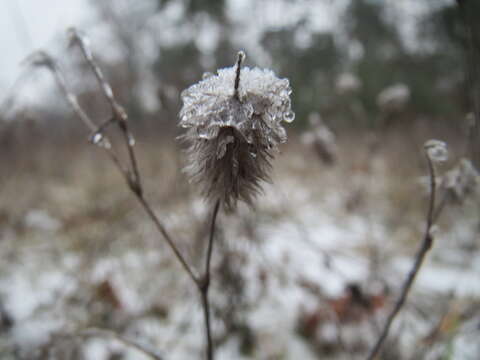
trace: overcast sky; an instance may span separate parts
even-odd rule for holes
[[[0,4],[0,42],[3,52],[0,58],[0,100],[8,96],[13,85],[21,73],[21,61],[36,49],[51,49],[61,45],[61,40],[67,28],[74,25],[84,29],[88,28],[88,24],[94,24],[96,19],[95,13],[88,0],[2,0]],[[258,26],[251,26],[250,29],[258,31],[261,26],[270,26],[274,24],[286,24],[296,19],[295,14],[305,11],[305,7],[289,6],[275,0],[234,0],[229,3],[234,14],[245,17],[251,11],[250,6],[262,6],[262,18],[253,22]],[[320,28],[329,22],[323,7],[314,6],[310,11],[321,9],[314,16],[315,22]],[[250,32],[248,36],[253,36]]]
[[[35,49],[46,48],[55,41],[55,35],[61,34],[67,27],[84,23],[92,13],[87,0],[47,0],[43,1],[37,0],[2,0],[0,4],[0,42],[3,53],[0,57],[0,94],[4,94],[8,90],[20,73],[20,62]]]
[[[96,24],[96,16],[88,0],[0,0],[0,41],[2,52],[0,59],[0,100],[6,97],[15,81],[19,77],[21,70],[20,62],[29,54],[36,49],[51,49],[62,44],[61,40],[67,28],[74,25],[84,29],[88,29],[89,24]],[[262,26],[284,25],[296,20],[299,14],[306,11],[310,14],[314,30],[318,31],[335,25],[338,21],[335,12],[348,0],[303,1],[304,5],[294,6],[290,3],[283,3],[276,0],[230,0],[229,3],[232,16],[249,19],[253,7],[261,7],[261,18],[251,18],[252,24],[245,33],[246,41],[255,37],[257,32],[262,30]],[[394,13],[402,26],[405,38],[414,39],[412,28],[415,19],[421,11],[418,0],[383,0]],[[434,0],[439,3],[450,2],[454,0]]]

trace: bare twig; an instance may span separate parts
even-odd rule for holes
[[[58,64],[47,52],[43,51],[37,51],[32,54],[25,59],[25,63],[30,64],[36,66],[43,66],[50,70],[54,76],[56,82],[58,86],[62,93],[65,97],[74,112],[78,117],[92,132],[96,130],[96,125],[83,110],[79,104],[76,97],[73,93],[68,90],[66,83],[65,77]]]
[[[376,358],[380,351],[382,346],[388,335],[391,326],[395,318],[402,308],[407,298],[413,283],[422,265],[427,253],[432,246],[434,238],[431,231],[434,221],[436,186],[436,177],[434,164],[427,151],[426,156],[430,178],[430,197],[428,210],[426,220],[426,228],[422,243],[415,257],[415,261],[402,286],[399,298],[397,300],[394,307],[388,317],[380,335],[367,357],[368,360],[372,360]]]
[[[35,66],[43,66],[51,71],[60,90],[65,97],[68,103],[81,122],[92,132],[97,132],[97,127],[95,124],[86,113],[79,104],[77,98],[67,87],[65,77],[57,62],[47,53],[44,51],[36,51],[25,60]],[[102,140],[98,144],[102,148],[124,177],[128,177],[127,170],[123,167],[114,151],[112,150],[110,142],[102,136]]]
[[[133,173],[132,184],[135,188],[134,191],[142,193],[141,181],[134,149],[135,140],[129,129],[128,122],[128,117],[126,112],[122,106],[115,99],[113,91],[110,85],[106,80],[100,68],[96,63],[89,45],[88,39],[81,33],[72,27],[69,31],[72,46],[73,45],[77,45],[79,46],[84,57],[94,74],[101,88],[103,93],[111,107],[113,118],[118,124],[124,137],[125,144],[127,148]]]
[[[77,44],[80,48],[85,59],[93,71],[107,100],[110,104],[112,109],[112,117],[118,125],[120,130],[124,135],[125,144],[129,150],[129,157],[133,173],[132,177],[130,171],[118,166],[130,189],[136,196],[142,206],[165,239],[177,258],[194,282],[198,281],[192,270],[174,242],[172,237],[167,230],[143,195],[134,149],[134,145],[131,140],[131,136],[128,131],[127,116],[124,110],[115,99],[112,89],[105,79],[100,69],[95,62],[86,37],[74,29],[69,29],[72,44]],[[75,100],[74,110],[78,115],[83,114],[82,118],[88,118]],[[68,92],[64,82],[62,91],[66,94],[67,99],[75,99],[74,95]],[[120,164],[116,156],[112,156],[113,152],[110,148],[102,147],[105,148],[114,162]],[[98,127],[94,126],[93,130],[94,134],[98,134],[102,130],[102,126]],[[60,74],[57,67],[56,74]]]
[[[215,228],[216,220],[219,210],[220,204],[220,200],[217,200],[214,206],[212,217],[210,225],[210,232],[206,258],[205,267],[205,281],[209,282],[210,278],[210,268],[212,252],[213,248],[213,244],[215,232]]]
[[[79,335],[83,337],[95,337],[99,336],[112,338],[120,342],[128,347],[134,348],[150,358],[154,360],[163,360],[163,357],[149,345],[143,344],[137,341],[129,339],[113,331],[107,329],[95,328],[89,328],[80,332]]]
[[[220,200],[217,200],[214,206],[210,227],[210,232],[205,265],[205,271],[204,275],[202,279],[198,284],[199,289],[201,296],[205,322],[206,340],[207,346],[206,351],[206,355],[208,360],[214,360],[214,349],[211,332],[210,311],[210,305],[208,296],[210,281],[211,257],[212,255],[216,220],[218,213],[220,205]]]
[[[180,263],[194,283],[198,284],[199,281],[197,276],[194,273],[190,266],[177,247],[173,239],[163,224],[159,219],[145,198],[141,195],[135,193],[137,198],[148,215],[154,223],[158,230],[163,236],[171,248]]]
[[[101,70],[96,63],[90,49],[88,40],[85,36],[74,29],[69,30],[72,45],[78,45],[85,59],[92,71],[93,71],[103,93],[111,107],[112,114],[111,118],[102,124],[98,125],[89,117],[79,104],[76,97],[67,87],[64,75],[54,59],[44,52],[37,52],[31,58],[31,63],[40,66],[45,66],[52,72],[59,87],[75,114],[88,128],[92,132],[91,141],[105,151],[126,181],[127,185],[165,240],[182,266],[196,286],[201,296],[202,304],[205,320],[207,359],[212,360],[214,357],[214,353],[210,322],[210,309],[208,295],[210,280],[210,271],[216,220],[220,206],[220,200],[215,203],[211,220],[210,235],[207,250],[205,272],[202,277],[197,276],[178,248],[173,238],[160,219],[156,214],[144,195],[134,148],[135,143],[132,135],[129,130],[126,112],[115,98],[112,88],[105,79]],[[103,132],[108,125],[116,124],[123,135],[123,140],[128,151],[129,167],[123,166],[119,159],[108,138]]]

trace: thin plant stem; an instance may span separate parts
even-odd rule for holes
[[[220,206],[220,200],[217,200],[214,206],[210,226],[209,238],[205,264],[205,272],[203,278],[198,284],[199,290],[201,294],[201,298],[204,316],[206,343],[206,356],[207,360],[214,360],[214,346],[211,333],[210,308],[209,296],[211,265],[211,260],[215,235],[216,221]]]
[[[199,282],[186,260],[177,247],[172,237],[166,229],[166,228],[157,216],[148,202],[143,195],[143,191],[138,191],[138,184],[134,182],[128,170],[122,166],[118,157],[111,146],[99,146],[108,156],[115,165],[125,180],[129,188],[134,194],[168,244],[183,267],[194,282]],[[70,91],[66,85],[65,78],[60,68],[52,58],[47,54],[43,52],[35,53],[35,55],[41,56],[44,61],[36,62],[36,65],[41,65],[45,66],[52,72],[57,83],[61,91],[74,112],[81,121],[94,133],[98,133],[99,129],[85,112],[78,103],[75,95]],[[121,127],[120,129],[125,129]]]
[[[163,236],[165,240],[168,244],[181,264],[184,269],[195,284],[199,283],[198,277],[194,273],[191,267],[186,260],[179,250],[171,236],[150,205],[143,195],[135,193],[138,200],[150,218],[154,223],[157,229]]]
[[[426,221],[426,227],[422,243],[415,257],[415,261],[402,286],[400,294],[396,302],[394,307],[388,316],[381,333],[367,357],[368,360],[374,360],[379,354],[381,349],[389,333],[390,328],[394,320],[404,305],[416,277],[430,248],[432,247],[434,239],[431,231],[434,221],[435,202],[436,192],[436,179],[435,168],[432,160],[426,151],[426,156],[430,178],[430,197]]]
[[[210,307],[208,295],[208,291],[201,291],[201,296],[202,306],[204,317],[205,332],[206,340],[206,360],[214,360],[214,347],[211,333],[210,312]]]
[[[93,133],[98,132],[97,126],[95,124],[82,108],[79,104],[77,98],[67,87],[65,77],[58,64],[49,54],[44,51],[39,51],[32,54],[27,60],[32,62],[33,65],[38,66],[43,66],[51,71],[58,86],[62,94],[63,94],[74,113],[85,126]],[[114,151],[112,150],[111,145],[108,141],[104,139],[101,146],[99,146],[107,155],[122,174],[123,176],[127,176],[128,170],[123,167]]]
[[[214,237],[215,233],[215,229],[216,219],[219,211],[220,205],[220,200],[217,200],[215,203],[212,215],[212,217],[210,225],[210,232],[208,245],[207,249],[207,253],[205,265],[205,276],[207,281],[211,280],[210,279],[210,267],[213,248]]]
[[[70,29],[71,43],[79,46],[86,61],[94,73],[104,95],[111,106],[112,118],[97,126],[86,113],[79,104],[76,97],[67,87],[64,75],[55,60],[46,53],[41,51],[32,55],[32,65],[46,66],[53,74],[57,84],[73,111],[92,133],[91,142],[99,146],[109,157],[115,165],[140,204],[170,247],[178,261],[196,286],[201,296],[201,300],[205,321],[206,350],[207,360],[214,360],[214,347],[211,333],[210,308],[208,295],[210,282],[211,260],[212,255],[216,221],[220,206],[220,199],[215,203],[210,226],[210,233],[206,256],[205,271],[202,277],[197,276],[180,251],[172,237],[145,197],[140,179],[140,174],[134,148],[134,139],[128,128],[127,114],[123,108],[115,99],[111,86],[105,79],[101,70],[95,62],[93,55],[89,47],[89,40],[75,29]],[[129,168],[123,166],[109,140],[102,132],[111,124],[116,124],[123,135],[123,140],[128,151]],[[239,53],[238,72],[245,55]],[[101,142],[94,141],[96,134],[100,136]],[[235,85],[238,91],[238,79]]]
[[[140,174],[138,168],[138,164],[134,149],[134,139],[129,129],[128,122],[128,117],[126,112],[122,106],[116,101],[113,91],[110,85],[106,80],[100,68],[96,63],[89,45],[88,39],[74,28],[71,28],[69,32],[72,44],[78,44],[85,59],[95,75],[105,97],[111,107],[113,118],[117,121],[123,135],[124,140],[128,153],[132,169],[133,177],[131,180],[135,188],[135,191],[142,192],[143,190],[141,185]]]
[[[196,283],[197,279],[188,263],[177,247],[173,239],[157,216],[148,202],[143,195],[143,190],[140,181],[140,177],[134,147],[132,140],[133,138],[129,131],[128,127],[127,114],[121,105],[116,101],[112,88],[106,80],[101,70],[94,60],[93,54],[88,44],[89,42],[86,37],[75,29],[70,29],[69,31],[71,38],[72,44],[78,44],[85,59],[94,73],[105,97],[111,106],[112,114],[112,118],[115,119],[123,135],[123,139],[128,150],[129,158],[133,173],[133,177],[128,173],[123,172],[124,177],[133,193],[134,193],[142,206],[170,247],[179,261],[193,281]]]

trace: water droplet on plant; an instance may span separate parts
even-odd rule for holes
[[[94,133],[91,139],[92,143],[96,145],[100,145],[99,144],[103,139],[104,137],[102,133],[101,132],[97,132],[95,133]]]
[[[129,134],[128,137],[128,142],[129,146],[133,147],[134,145],[135,147],[136,141],[133,135],[131,134]]]
[[[291,111],[290,111],[285,114],[284,115],[284,121],[289,122],[287,123],[292,123],[290,122],[294,121],[295,117],[295,113]]]
[[[108,139],[104,137],[104,136],[101,132],[97,132],[92,135],[91,139],[90,139],[93,144],[104,148],[109,149],[111,148],[111,144]]]

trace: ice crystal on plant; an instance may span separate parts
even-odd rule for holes
[[[288,79],[279,79],[271,70],[245,67],[240,67],[245,55],[240,51],[236,66],[217,70],[217,74],[206,74],[200,82],[189,87],[181,95],[183,106],[180,112],[180,126],[188,130],[181,138],[188,143],[186,172],[192,181],[200,186],[204,194],[211,199],[219,199],[229,208],[234,207],[238,199],[250,204],[255,196],[261,189],[261,181],[268,181],[272,158],[279,144],[285,142],[287,138],[282,122],[292,122],[295,116],[291,109],[290,95],[291,91]]]

